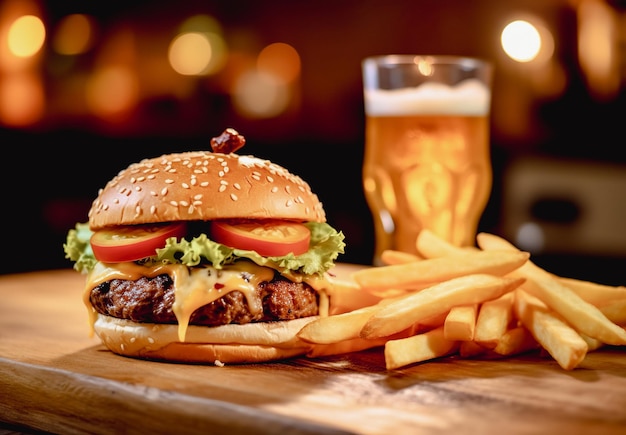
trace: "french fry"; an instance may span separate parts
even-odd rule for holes
[[[507,330],[513,318],[513,293],[507,293],[497,299],[485,302],[481,304],[477,319],[474,340],[488,348],[495,348],[501,338]]]
[[[611,321],[616,324],[623,327],[626,326],[626,301],[615,301],[599,307],[600,311]]]
[[[589,337],[584,334],[579,334],[583,340],[587,343],[588,349],[587,353],[588,352],[599,349],[600,348],[604,346],[604,343],[594,338]]]
[[[598,307],[613,302],[622,301],[626,301],[626,287],[622,286],[611,286],[572,278],[558,277],[556,278],[563,284],[579,295],[582,299]]]
[[[551,274],[536,265],[529,259],[525,264],[510,274],[514,276],[521,277],[528,279],[524,286],[525,290],[542,301],[552,309],[557,312],[575,329],[580,332],[607,344],[616,345],[626,345],[626,330],[617,325],[607,318],[598,308],[582,299],[579,295],[563,284]],[[505,248],[513,251],[518,249],[506,240],[492,234],[480,233],[477,237],[478,243],[481,248],[486,250],[493,249],[500,251]]]
[[[329,309],[329,315],[339,314],[355,310],[361,308],[374,305],[381,301],[381,297],[376,296],[370,292],[363,290],[361,286],[353,280],[342,278],[330,278],[327,280],[333,284],[327,290],[330,298]]]
[[[474,341],[460,341],[458,350],[459,354],[462,358],[471,358],[486,354],[489,350],[482,346],[478,343]]]
[[[394,301],[381,307],[372,316],[368,318],[361,331],[360,336],[368,339],[388,336],[406,329],[423,319],[448,312],[453,306],[475,304],[497,298],[521,285],[525,280],[521,278],[509,278],[483,274],[472,274],[463,276],[439,283],[420,291]]]
[[[402,251],[392,250],[384,250],[381,254],[381,261],[386,265],[402,264],[414,262],[418,261],[423,260],[423,258],[414,254],[408,253]]]
[[[521,289],[515,291],[515,309],[517,316],[523,324],[531,333],[535,339],[558,363],[564,370],[571,370],[578,366],[585,357],[588,350],[588,345],[574,329],[568,325],[564,319],[556,312],[551,310],[539,300]]]
[[[353,274],[353,279],[366,290],[403,289],[420,289],[434,283],[440,282],[461,276],[476,274],[489,274],[502,276],[522,266],[529,258],[529,253],[518,250],[514,252],[500,251],[477,251],[453,256],[427,259],[417,262],[376,267],[360,270]]]
[[[384,349],[385,363],[388,370],[396,369],[411,364],[449,355],[457,351],[459,343],[445,339],[443,332],[443,326],[424,333],[401,339],[389,340],[385,345]]]
[[[478,304],[472,304],[470,305],[460,305],[451,308],[444,321],[444,337],[449,340],[460,341],[469,341],[473,340],[475,331],[477,314],[478,312]]]
[[[537,342],[529,331],[524,326],[519,326],[508,330],[501,336],[493,350],[493,352],[505,356],[516,355],[530,350],[535,349],[539,346]]]
[[[463,248],[452,244],[444,239],[436,235],[435,233],[428,229],[422,229],[418,235],[416,241],[416,250],[425,258],[432,258],[443,257],[466,252],[469,251],[474,251],[478,248],[472,247]]]
[[[360,331],[372,314],[381,309],[381,305],[373,305],[348,312],[324,317],[320,317],[305,325],[297,334],[299,338],[310,343],[325,344],[329,344],[336,343],[360,337]]]
[[[359,338],[355,338],[333,343],[323,344],[313,344],[306,357],[315,358],[350,353],[383,346],[389,339],[385,338],[370,340]]]

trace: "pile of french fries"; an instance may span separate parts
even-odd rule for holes
[[[532,262],[529,253],[520,250],[503,238],[486,232],[477,235],[477,247],[459,248],[438,237],[432,231],[422,230],[416,242],[419,255],[386,250],[383,255],[383,266],[362,269],[353,273],[352,291],[340,310],[309,323],[298,334],[300,338],[313,344],[309,357],[318,357],[384,346],[385,367],[389,370],[454,354],[464,357],[505,357],[543,348],[564,370],[572,370],[582,362],[587,353],[605,345],[626,346],[626,288],[555,276]]]

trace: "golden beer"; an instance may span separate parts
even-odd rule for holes
[[[383,250],[390,248],[416,254],[416,237],[423,228],[427,228],[444,239],[458,246],[474,245],[478,224],[490,195],[492,184],[489,132],[489,88],[477,80],[471,79],[452,86],[423,84],[417,87],[389,90],[365,89],[366,124],[363,181],[366,198],[374,219],[375,229],[375,247],[374,264],[378,263]]]

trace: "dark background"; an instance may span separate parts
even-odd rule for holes
[[[454,54],[486,58],[495,64],[492,130],[493,191],[479,229],[512,238],[505,211],[512,200],[505,184],[508,169],[518,160],[531,157],[596,166],[626,167],[623,152],[626,97],[622,86],[609,98],[598,99],[590,93],[578,61],[577,42],[580,14],[576,1],[419,0],[415,1],[279,1],[261,2],[237,0],[231,1],[35,2],[51,27],[69,13],[87,13],[95,18],[99,26],[99,43],[79,58],[73,73],[93,69],[98,52],[119,29],[132,29],[140,52],[163,39],[173,37],[177,23],[193,13],[209,14],[218,20],[227,36],[244,34],[253,37],[259,47],[275,42],[285,42],[297,49],[302,63],[298,106],[285,115],[263,119],[246,119],[234,112],[228,95],[218,91],[210,79],[197,80],[193,93],[179,100],[167,94],[143,100],[123,120],[110,123],[84,115],[54,112],[64,97],[62,84],[73,70],[60,71],[49,67],[60,59],[46,46],[41,71],[49,101],[44,118],[32,126],[18,127],[0,124],[0,142],[3,152],[1,173],[3,238],[0,274],[71,266],[61,248],[68,230],[78,221],[85,221],[88,210],[100,187],[127,165],[142,158],[167,153],[210,148],[209,140],[231,126],[247,137],[245,152],[275,161],[306,179],[325,205],[330,224],[344,232],[348,246],[340,261],[370,264],[373,247],[372,221],[361,189],[361,172],[364,124],[360,63],[365,56],[390,53]],[[577,246],[575,226],[580,213],[558,207],[558,201],[534,216],[538,222],[548,220],[547,229],[558,227],[563,235],[532,255],[537,263],[556,273],[618,285],[626,282],[626,245],[607,248]],[[510,16],[529,13],[545,22],[556,40],[552,70],[532,70],[505,57],[499,45],[499,33]],[[624,82],[625,37],[622,30],[616,36],[620,60],[620,80]],[[619,21],[626,22],[619,2],[603,3]],[[616,179],[617,201],[626,199],[626,185]],[[602,230],[624,233],[624,224]],[[0,15],[9,1],[0,1]],[[537,86],[541,78],[549,85]]]

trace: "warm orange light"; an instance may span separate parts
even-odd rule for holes
[[[35,74],[23,73],[17,73],[13,74],[8,74],[0,78],[0,120],[3,124],[18,127],[28,126],[35,123],[41,119],[43,115],[45,106],[45,99],[43,86],[41,81]]]
[[[170,64],[175,71],[183,75],[205,75],[212,74],[220,70],[225,64],[227,52],[226,44],[220,34],[208,32],[189,32],[178,35],[172,42],[169,48],[168,57]]]
[[[284,43],[274,43],[265,47],[259,54],[257,60],[257,68],[259,72],[270,74],[287,83],[293,82],[297,80],[300,74],[301,66],[300,57],[295,48],[288,44]]]
[[[185,75],[201,75],[207,67],[211,58],[211,46],[209,40],[203,33],[191,32],[179,35],[173,40],[170,46],[168,56],[171,65],[174,70],[180,74]]]
[[[93,20],[89,17],[83,14],[72,14],[63,18],[59,24],[52,40],[52,47],[57,53],[65,55],[76,55],[86,52],[91,46],[93,42],[94,28]]]
[[[528,62],[534,59],[540,51],[542,42],[541,37],[536,27],[527,21],[523,20],[515,20],[505,26],[501,34],[501,42],[504,52],[511,58],[519,62]]]
[[[7,38],[7,42],[10,52],[19,57],[30,57],[36,54],[42,47],[44,43],[46,34],[45,28],[41,19],[33,15],[25,15],[16,19],[10,27]]]
[[[615,96],[619,91],[620,84],[619,57],[619,25],[613,9],[603,1],[595,0],[581,0],[578,9],[578,51],[580,66],[583,71],[591,94],[597,99],[609,99]]]
[[[287,109],[290,97],[290,93],[288,88],[284,82],[277,80],[275,76],[250,70],[240,76],[236,82],[233,92],[233,101],[235,109],[240,115],[249,118],[269,118],[277,116],[282,113]]]
[[[119,66],[112,66],[99,69],[87,82],[86,95],[86,101],[89,108],[93,113],[103,118],[112,117],[125,112],[133,108],[137,102],[139,91],[137,79],[131,70],[125,67]]]

